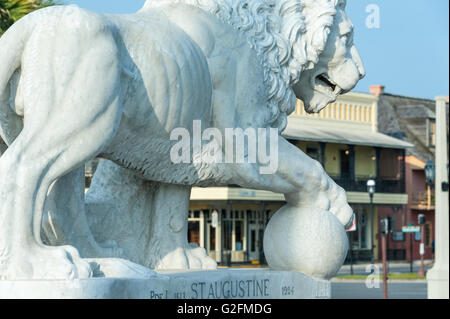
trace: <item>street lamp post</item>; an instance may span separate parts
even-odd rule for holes
[[[427,191],[427,210],[431,210],[431,189],[434,184],[435,174],[435,165],[433,161],[428,161],[425,166],[424,169],[426,179]],[[424,261],[424,227],[426,219],[425,215],[421,214],[418,217],[418,223],[420,226],[421,241],[420,246],[420,254],[421,262],[419,272],[419,276],[425,276]]]
[[[427,209],[430,210],[431,206],[431,188],[434,183],[435,175],[435,165],[432,161],[428,161],[425,166],[424,169],[426,179],[427,191]]]
[[[367,182],[367,189],[370,199],[370,211],[371,229],[370,227],[371,232],[370,237],[371,235],[371,264],[374,265],[374,239],[373,237],[374,233],[373,229],[374,227],[373,208],[373,198],[375,191],[376,183],[374,179],[369,179]]]
[[[426,220],[426,218],[424,214],[419,214],[418,217],[418,223],[420,227],[421,240],[420,247],[420,256],[421,260],[420,267],[418,275],[421,276],[425,276],[424,261],[424,255],[425,251],[424,246],[424,227]]]
[[[387,274],[387,261],[386,263],[387,255],[387,237],[390,231],[390,219],[388,218],[383,218],[380,222],[381,246],[382,244],[382,253],[383,275],[383,298],[386,299],[388,298],[387,279],[388,275]]]

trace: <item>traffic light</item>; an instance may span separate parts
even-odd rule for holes
[[[389,233],[390,229],[390,218],[384,218],[380,220],[380,233],[385,236]]]
[[[425,225],[426,220],[426,216],[423,214],[419,214],[418,217],[418,224],[421,226]]]

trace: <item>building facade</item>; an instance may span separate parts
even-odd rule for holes
[[[425,166],[427,162],[434,162],[435,148],[435,127],[436,119],[435,112],[436,104],[434,100],[403,96],[386,93],[382,85],[373,85],[370,92],[379,99],[378,106],[379,110],[378,117],[378,125],[379,131],[387,135],[401,139],[410,143],[414,147],[406,149],[405,174],[406,190],[409,200],[406,206],[406,211],[400,216],[401,222],[388,237],[388,246],[403,252],[404,260],[420,260],[420,251],[421,233],[401,233],[401,226],[418,225],[418,214],[425,214],[426,220],[424,227],[424,259],[434,259],[434,241],[435,217],[434,194],[434,185],[426,185]],[[382,216],[389,216],[393,214],[388,211],[382,211]],[[448,100],[447,102],[447,115],[448,113]]]
[[[301,100],[297,104],[296,110],[288,119],[288,126],[282,135],[289,141],[311,157],[319,161],[332,178],[347,191],[348,200],[356,215],[356,230],[348,233],[351,249],[347,259],[358,260],[370,260],[379,256],[378,231],[379,212],[392,211],[394,216],[400,216],[409,202],[405,187],[405,151],[411,144],[378,132],[378,98],[370,94],[348,93],[326,108],[318,114],[310,115],[305,112]],[[223,264],[248,262],[257,263],[264,263],[263,243],[264,229],[273,214],[285,203],[283,195],[265,191],[246,189],[231,185],[228,187],[192,188],[189,215],[188,240],[205,248],[211,257]],[[373,178],[377,184],[372,207],[365,183],[369,178]],[[404,258],[402,254],[394,251],[391,258]]]

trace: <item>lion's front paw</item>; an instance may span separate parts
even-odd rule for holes
[[[180,247],[168,253],[157,262],[155,269],[163,270],[186,269],[194,269],[213,270],[217,268],[217,263],[210,257],[206,253],[205,249],[198,246],[194,244],[190,244],[185,248]]]
[[[71,280],[75,279],[88,278],[92,276],[92,271],[89,263],[80,257],[77,250],[71,246],[60,246],[56,247],[33,244],[32,245],[19,247],[7,262],[5,271],[0,275],[0,278],[4,280],[28,280],[32,279]]]
[[[346,193],[344,189],[333,182],[334,186],[330,187],[330,199],[331,197],[329,211],[333,213],[347,230],[352,225],[354,217],[353,209],[349,205],[347,199]]]
[[[348,204],[345,190],[339,186],[330,178],[326,175],[324,175],[323,183],[317,184],[315,188],[311,186],[309,189],[305,189],[300,192],[285,194],[286,201],[291,205],[299,208],[304,207],[313,207],[316,209],[321,209],[330,212],[335,215],[340,222],[347,230],[352,224],[354,216],[352,208]]]

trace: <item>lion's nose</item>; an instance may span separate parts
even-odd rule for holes
[[[363,79],[364,78],[366,74],[365,70],[363,66],[361,66],[360,68],[359,66],[360,79]]]
[[[356,64],[359,73],[360,79],[364,78],[366,74],[366,72],[364,68],[362,60],[355,46],[352,46],[351,51],[351,55]]]
[[[364,78],[366,74],[366,72],[362,63],[362,61],[360,65],[358,65],[358,69],[360,74],[360,79]]]

